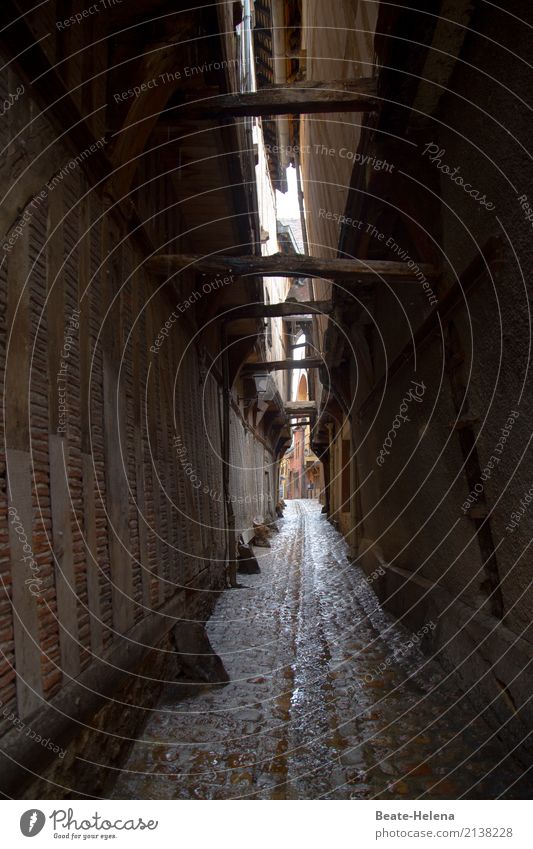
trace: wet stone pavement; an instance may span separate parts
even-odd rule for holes
[[[222,658],[232,681],[226,686],[200,690],[197,696],[178,701],[168,686],[117,779],[112,798],[193,799],[257,798],[262,799],[375,798],[396,799],[497,798],[525,798],[531,790],[521,778],[521,768],[510,763],[504,748],[461,696],[440,666],[409,645],[412,634],[381,609],[360,568],[348,561],[346,543],[327,521],[316,501],[291,501],[270,549],[255,549],[262,568],[261,575],[239,576],[244,588],[224,592],[207,627],[212,646]]]

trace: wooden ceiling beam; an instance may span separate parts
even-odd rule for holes
[[[379,102],[376,97],[376,81],[372,77],[357,80],[341,81],[300,81],[264,88],[254,92],[227,94],[186,103],[177,107],[175,117],[169,118],[168,123],[173,124],[191,117],[217,120],[235,117],[287,115],[341,112],[368,112],[377,110]]]
[[[306,408],[306,412],[302,413],[303,412],[295,413],[296,412],[290,413],[286,413],[286,414],[290,420],[295,419],[299,419],[305,417],[309,417],[316,414],[316,408]]]
[[[303,369],[320,368],[324,363],[323,358],[306,358],[298,360],[293,359],[273,361],[262,361],[247,363],[242,367],[246,372],[255,371],[292,370]]]
[[[204,274],[239,276],[312,277],[346,281],[375,282],[382,280],[386,282],[416,281],[413,271],[403,262],[375,260],[345,259],[334,258],[328,259],[300,254],[293,255],[277,253],[269,256],[227,256],[219,254],[209,256],[181,255],[156,255],[146,261],[147,270],[157,274],[168,275],[187,267]],[[436,273],[434,267],[426,264],[419,264],[415,267],[427,277],[433,277]]]
[[[226,320],[231,321],[243,319],[283,317],[300,321],[305,317],[315,314],[328,314],[332,312],[333,306],[331,301],[316,301],[314,302],[284,302],[269,305],[260,303],[234,307],[230,306],[226,307],[224,311],[220,313],[219,317]]]
[[[291,417],[298,415],[304,416],[317,414],[317,406],[315,401],[305,400],[307,401],[285,402],[284,407],[285,413]]]

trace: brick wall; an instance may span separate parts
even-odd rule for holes
[[[0,408],[2,432],[0,507],[0,643],[3,653],[0,680],[0,731],[7,748],[18,740],[9,712],[31,727],[58,720],[60,702],[63,719],[57,735],[77,736],[69,717],[82,718],[85,686],[93,686],[92,670],[127,645],[132,629],[143,644],[143,622],[150,620],[151,645],[159,644],[176,616],[206,616],[225,581],[225,544],[222,462],[221,392],[216,373],[202,369],[202,353],[188,317],[182,317],[160,348],[149,350],[176,304],[176,294],[142,270],[144,256],[124,221],[91,186],[82,166],[61,170],[76,155],[59,141],[52,127],[39,119],[39,132],[16,139],[17,132],[35,116],[35,107],[27,94],[10,109],[0,128],[0,144],[9,153],[0,169],[3,187],[15,195],[4,209],[2,243],[15,234],[0,263],[0,373],[6,401]],[[231,430],[235,455],[242,454],[249,469],[239,487],[259,499],[265,482],[262,465],[268,450],[235,414]],[[143,700],[147,692],[133,681],[119,683],[124,697]],[[178,435],[193,472],[185,473],[175,448]],[[17,78],[12,73],[0,80],[1,92],[12,90]],[[238,521],[246,525],[258,511],[253,501]],[[80,735],[70,749],[74,756],[89,743]],[[49,155],[41,157],[43,138],[52,141]],[[140,664],[139,656],[131,654],[125,664]],[[86,682],[78,692],[71,685],[81,678]],[[104,722],[114,722],[111,705]],[[268,479],[272,499],[275,476]],[[172,616],[156,614],[172,608]]]

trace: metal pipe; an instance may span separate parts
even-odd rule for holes
[[[251,57],[251,21],[252,17],[250,0],[244,0],[243,5],[244,13],[242,25],[243,41],[243,62],[244,66],[243,87],[244,91],[255,91],[254,78]]]
[[[282,0],[273,0],[272,5],[272,37],[274,80],[275,84],[283,84],[287,83],[286,62],[284,44],[285,40],[284,13]],[[290,135],[289,137],[289,125],[287,116],[278,116],[277,122],[281,152],[281,164],[283,169],[287,169],[289,157],[288,154]]]

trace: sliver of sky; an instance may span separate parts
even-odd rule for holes
[[[288,167],[287,173],[288,190],[286,194],[276,191],[276,199],[278,219],[282,220],[289,219],[298,219],[300,215],[297,192],[296,171],[294,167]]]

